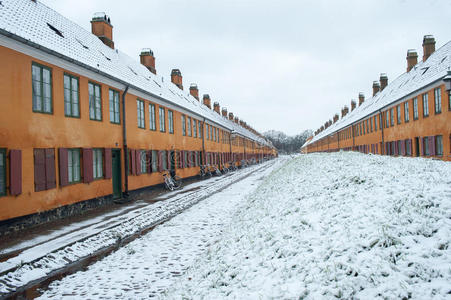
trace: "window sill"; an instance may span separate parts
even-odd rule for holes
[[[48,115],[53,115],[53,111],[51,112],[47,112],[41,111],[33,110],[34,113],[38,113]]]
[[[65,117],[70,118],[79,119],[82,117],[78,116],[66,115],[65,113]]]
[[[102,122],[102,119],[98,120],[100,119],[92,119],[90,118],[91,121]]]

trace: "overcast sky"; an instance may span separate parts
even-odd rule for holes
[[[315,130],[353,99],[357,99],[359,92],[364,92],[367,98],[371,96],[372,82],[378,79],[381,72],[388,73],[389,82],[406,71],[406,49],[417,49],[420,60],[422,56],[422,39],[425,34],[433,34],[436,39],[436,49],[451,40],[451,0],[426,0],[402,1],[398,0],[352,1],[296,1],[236,0],[224,1],[202,0],[177,1],[173,0],[42,0],[45,4],[89,30],[91,17],[96,12],[105,12],[112,18],[114,46],[139,61],[140,49],[148,47],[155,52],[157,73],[169,79],[171,68],[181,69],[185,89],[189,88],[189,83],[197,83],[201,94],[208,93],[213,101],[217,101],[261,132],[271,129],[280,130],[292,135],[307,129]]]

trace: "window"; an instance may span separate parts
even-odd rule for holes
[[[110,118],[110,122],[116,124],[120,124],[120,107],[119,96],[119,92],[110,89],[109,92],[109,104]]]
[[[409,120],[409,103],[408,101],[404,103],[404,118],[405,122],[408,122]]]
[[[213,130],[212,126],[210,124],[209,129],[210,140],[212,140],[212,136]]]
[[[206,129],[207,137],[206,135],[207,140],[209,140],[210,134],[209,128],[209,124],[206,124]]]
[[[183,156],[184,154],[183,160],[184,158],[183,163],[184,161],[183,168],[187,168],[188,166],[188,151],[183,151]]]
[[[64,73],[64,104],[65,116],[72,117],[80,117],[79,110],[79,82],[78,78]]]
[[[379,129],[382,129],[383,124],[382,121],[382,113],[380,113],[379,116]]]
[[[90,83],[88,84],[89,98],[89,103],[90,119],[92,120],[96,120],[101,121],[102,119],[101,102],[101,90],[99,84]]]
[[[396,108],[397,112],[397,124],[401,124],[401,107],[399,104]]]
[[[192,136],[191,123],[192,125],[191,118],[192,117],[188,117],[187,120],[187,126],[188,136]]]
[[[423,153],[425,156],[429,155],[429,142],[428,137],[424,137],[423,140]]]
[[[423,94],[423,116],[426,117],[429,115],[428,97],[428,96],[427,92],[426,94]]]
[[[375,116],[374,119],[374,131],[377,131],[377,116]]]
[[[394,110],[392,107],[390,110],[390,126],[394,126]]]
[[[449,91],[448,94],[448,104],[449,106],[448,105],[450,112],[451,110],[451,91]]]
[[[198,134],[199,132],[198,137],[201,138],[202,138],[203,131],[203,127],[201,121],[198,121]]]
[[[385,112],[386,116],[386,128],[388,128],[390,124],[389,123],[389,111],[388,110]]]
[[[80,149],[68,149],[68,183],[75,183],[80,182],[81,178],[80,163]]]
[[[151,164],[152,168],[152,172],[157,172],[158,170],[158,151],[154,150],[152,150]]]
[[[159,107],[159,118],[160,132],[164,132],[166,131],[165,126],[165,109],[163,107]]]
[[[173,111],[169,110],[168,111],[168,127],[169,133],[173,134],[174,132],[173,115]]]
[[[138,128],[145,128],[145,116],[144,105],[144,101],[138,99],[137,102],[137,118]]]
[[[183,115],[181,116],[182,126],[182,135],[185,136],[186,136],[186,119],[185,115]]]
[[[149,124],[150,130],[156,131],[156,120],[155,105],[153,104],[149,104],[149,115],[150,113],[149,120]]]
[[[434,100],[435,110],[435,114],[437,114],[441,113],[441,88],[436,88],[434,91]]]
[[[413,103],[414,117],[413,115],[414,120],[417,120],[418,118],[418,101],[416,97],[413,99]]]
[[[164,150],[162,151],[161,152],[161,160],[162,160],[161,162],[163,170],[167,170],[167,158],[166,151]]]
[[[197,136],[197,125],[196,127],[197,123],[197,120],[193,119],[193,124],[192,122],[193,130],[193,137],[196,138]]]
[[[51,114],[52,112],[52,94],[51,69],[44,66],[33,63],[32,66],[32,107],[34,112],[48,113]]]
[[[443,154],[443,140],[442,135],[439,135],[435,137],[435,152],[437,156],[442,156]]]
[[[397,155],[401,155],[402,153],[402,144],[401,140],[398,140],[397,143],[397,151],[398,151]]]
[[[212,128],[213,136],[212,140],[215,141],[216,141],[216,128],[212,127],[210,128]]]
[[[93,149],[93,177],[94,179],[98,179],[103,178],[103,150],[101,149]]]
[[[142,174],[147,173],[147,151],[143,150],[139,150],[140,152],[140,160],[139,164],[140,168],[140,173]]]
[[[2,196],[6,195],[6,149],[0,149],[0,196]]]
[[[406,153],[409,157],[411,154],[411,140],[406,140],[405,143],[406,151]]]
[[[373,118],[371,118],[369,119],[370,125],[370,132],[373,132]]]

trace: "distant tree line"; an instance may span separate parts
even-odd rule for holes
[[[272,143],[278,150],[280,154],[287,154],[299,152],[302,145],[306,142],[307,138],[313,135],[312,130],[306,130],[303,132],[294,136],[289,136],[282,132],[273,130],[271,130],[264,133],[264,136],[269,139]]]

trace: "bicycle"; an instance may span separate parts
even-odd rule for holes
[[[201,179],[210,178],[212,177],[212,174],[207,166],[203,165],[200,166],[200,171],[199,175]]]
[[[211,173],[216,175],[217,176],[221,176],[222,174],[222,172],[214,165],[210,167],[210,171]]]
[[[165,186],[168,190],[172,191],[175,189],[179,189],[181,186],[181,178],[178,176],[177,175],[171,176],[171,174],[166,170],[163,174]]]

